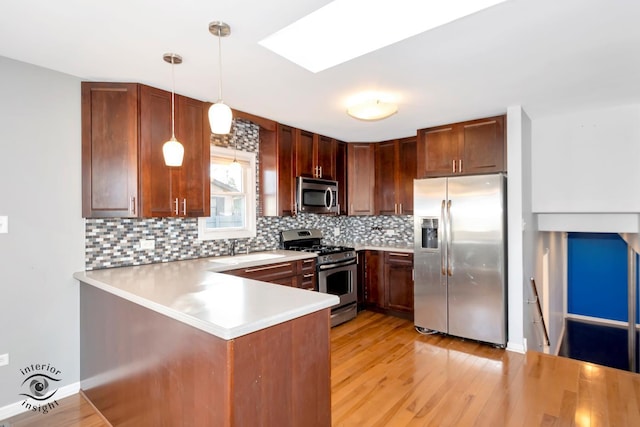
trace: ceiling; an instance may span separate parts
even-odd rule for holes
[[[223,66],[223,99],[233,108],[346,141],[378,141],[416,134],[415,129],[504,113],[508,106],[521,105],[531,118],[596,107],[640,103],[640,0],[511,0],[315,74],[292,63],[257,44],[261,39],[328,3],[328,0],[129,0],[125,1],[49,0],[5,1],[0,16],[0,55],[77,76],[85,80],[140,82],[171,91],[171,67],[161,59],[166,51],[181,54],[184,62],[175,69],[177,93],[212,102],[217,99],[218,85],[217,39],[208,32],[209,21],[222,20],[231,25],[232,35],[222,40]],[[370,123],[356,120],[345,114],[347,98],[365,90],[384,90],[399,97],[399,113],[385,120]],[[328,23],[327,31],[342,31]]]

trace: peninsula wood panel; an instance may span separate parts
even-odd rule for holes
[[[223,426],[270,425],[289,426],[304,425],[326,427],[330,425],[329,308],[231,340],[224,340],[91,286],[81,283],[81,387],[88,398],[112,425],[125,426]],[[263,424],[264,419],[277,420],[278,424]],[[283,396],[289,397],[284,404]]]

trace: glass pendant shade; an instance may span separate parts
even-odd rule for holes
[[[184,155],[184,147],[180,142],[175,139],[175,135],[171,139],[163,144],[163,154],[166,166],[174,167],[178,167],[182,166]]]
[[[232,112],[230,107],[225,104],[220,100],[211,106],[208,113],[211,130],[212,133],[217,134],[229,134],[231,129],[232,121]]]

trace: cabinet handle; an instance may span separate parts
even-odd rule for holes
[[[271,265],[263,267],[255,268],[248,268],[244,270],[247,273],[262,271],[278,268],[284,267],[291,266],[291,263],[282,263],[284,264],[279,264]]]
[[[462,159],[460,159],[459,162],[459,173],[462,173],[463,169],[462,168]]]
[[[174,207],[174,212],[176,216],[179,215],[179,203],[178,198],[175,198],[174,203],[175,209]]]
[[[132,215],[136,215],[136,207],[135,203],[136,199],[135,196],[131,196],[133,197],[130,197],[130,205],[129,210]]]
[[[302,263],[312,263],[316,260],[314,259],[307,259],[302,261],[304,262]]]
[[[322,178],[323,174],[323,170],[322,166],[319,166],[319,176],[317,177]]]
[[[183,200],[183,215],[186,216],[187,214],[187,201],[185,197]]]
[[[398,214],[398,208],[397,210],[398,206],[396,202],[394,205],[394,214]]]
[[[403,212],[403,206],[401,202],[399,205],[399,213],[402,214]]]
[[[391,256],[408,257],[409,257],[409,254],[407,253],[402,253],[390,252],[389,255]]]
[[[452,168],[454,175],[456,172],[456,162],[455,158],[452,162]]]
[[[312,273],[308,274],[303,275],[303,278],[310,278],[314,276],[314,274]]]

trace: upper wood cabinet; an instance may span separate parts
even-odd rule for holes
[[[347,162],[347,143],[340,141],[335,141],[336,153],[335,152],[336,166],[336,173],[335,179],[338,183],[338,192],[339,214],[342,215],[347,215],[348,206],[347,205],[347,188],[348,184],[347,179],[347,171],[348,167]]]
[[[416,136],[401,139],[382,142],[377,144],[375,168],[376,172],[376,210],[378,215],[408,215],[413,214],[413,181],[416,177]]]
[[[295,141],[296,163],[295,161],[296,176],[301,176],[330,179],[336,179],[336,141],[331,138],[306,131],[297,129]]]
[[[417,159],[417,178],[438,176],[466,175],[499,172],[506,171],[506,138],[505,115],[423,129],[418,132]]]
[[[82,217],[137,217],[139,213],[138,180],[138,84],[107,83],[82,83],[81,88],[82,126]]]
[[[375,215],[375,155],[376,143],[347,143],[348,202],[348,215]]]
[[[185,157],[182,167],[174,168],[165,166],[161,147],[171,136],[171,93],[139,84],[105,83],[95,83],[83,82],[82,90],[83,217],[127,217],[208,216],[210,207],[209,194],[209,144],[204,144],[202,102],[176,95],[176,137],[185,147]]]
[[[260,127],[260,147],[259,151],[260,179],[259,200],[261,201],[259,214],[263,216],[292,216],[295,212],[295,177],[294,173],[295,155],[295,129],[289,126],[277,124],[273,130]]]

